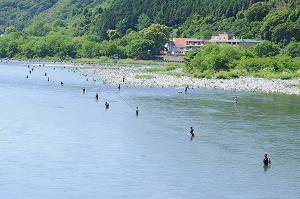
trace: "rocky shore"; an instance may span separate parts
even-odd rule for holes
[[[196,78],[192,78],[184,76],[180,77],[169,75],[165,72],[146,72],[145,69],[159,67],[159,66],[122,65],[97,65],[91,66],[90,64],[84,65],[86,64],[55,62],[28,62],[22,61],[24,65],[43,66],[54,67],[75,68],[85,75],[90,76],[97,81],[101,80],[106,83],[129,86],[167,87],[182,87],[183,91],[185,87],[194,88],[201,88],[227,90],[246,91],[269,93],[276,93],[300,95],[300,79],[287,79],[289,80],[273,79],[269,80],[260,78],[246,77],[242,77],[235,79],[218,79]],[[0,60],[8,64],[21,61],[11,60]],[[181,72],[181,68],[176,70],[171,72]]]
[[[144,72],[143,69],[148,68],[153,68],[153,66],[142,66],[144,67],[136,66],[109,66],[111,67],[103,66],[97,66],[97,67],[81,69],[83,73],[93,74],[93,78],[101,79],[107,83],[116,84],[124,84],[128,86],[138,86],[161,87],[181,87],[198,88],[218,89],[227,90],[250,91],[256,92],[273,93],[293,94],[300,95],[299,80],[295,79],[287,80],[276,79],[268,80],[260,78],[245,77],[241,77],[236,79],[210,79],[202,78],[178,77],[169,75],[165,73],[157,72]],[[124,82],[122,81],[124,76]]]

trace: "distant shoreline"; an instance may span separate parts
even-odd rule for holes
[[[24,65],[31,64],[32,66],[65,67],[78,68],[78,72],[84,73],[96,79],[101,80],[107,83],[114,84],[137,86],[160,87],[182,87],[182,92],[187,85],[190,88],[201,88],[240,91],[247,91],[269,93],[276,93],[300,95],[300,81],[296,79],[280,80],[282,79],[268,79],[248,77],[241,77],[234,79],[217,79],[197,78],[193,78],[185,76],[178,77],[169,75],[165,72],[145,72],[144,69],[149,68],[156,68],[160,66],[154,65],[146,66],[130,64],[102,64],[104,65],[95,64],[97,65],[73,63],[69,62],[25,61],[10,60],[8,63],[19,62],[26,64]],[[180,72],[180,68],[175,72]],[[124,77],[124,83],[123,80],[123,75]]]

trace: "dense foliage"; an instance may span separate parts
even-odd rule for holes
[[[104,32],[108,29],[118,29],[119,24],[124,26],[124,28],[119,30],[121,35],[125,34],[127,29],[135,29],[139,16],[146,15],[154,23],[164,24],[170,27],[176,27],[186,21],[191,15],[197,14],[201,17],[204,17],[208,15],[219,17],[223,16],[228,17],[232,17],[236,15],[238,11],[247,7],[248,0],[238,0],[234,1],[230,0],[217,1],[203,0],[154,0],[116,0],[109,8],[104,10],[95,21],[97,33],[105,38],[106,33]]]
[[[18,31],[21,31],[29,25],[31,25],[33,21],[47,22],[51,22],[57,19],[65,20],[81,14],[86,9],[93,8],[107,0],[0,0],[0,34],[3,34],[6,27],[10,26],[14,26]]]
[[[26,25],[28,25],[30,20],[36,15],[52,7],[59,0],[28,0],[24,1],[14,0],[1,0],[0,3],[0,34],[4,32],[4,28],[7,26],[14,26],[17,30],[21,31]]]
[[[68,35],[61,33],[52,32],[42,37],[28,36],[26,33],[12,32],[4,36],[0,37],[0,58],[4,58],[6,57],[11,58],[15,57],[22,58],[38,58],[55,57],[60,60],[64,60],[69,58],[88,57],[90,58],[102,56],[124,58],[134,58],[145,59],[164,50],[164,44],[168,41],[169,33],[169,29],[167,26],[158,24],[152,24],[151,26],[140,31],[136,32],[133,31],[120,39],[116,39],[111,41],[104,41],[100,43],[93,41],[93,37],[89,36],[79,37],[71,37]]]
[[[280,51],[279,46],[271,42],[264,42],[247,49],[228,45],[207,44],[203,48],[188,52],[184,59],[185,61],[185,71],[192,74],[196,77],[205,77],[209,78],[215,75],[216,78],[235,78],[244,75],[253,75],[257,77],[270,78],[274,78],[274,74],[276,74],[278,78],[286,79],[300,77],[300,55],[298,50],[298,57],[293,59],[295,51],[290,47],[296,43],[289,44],[284,50]]]

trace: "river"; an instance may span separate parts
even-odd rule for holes
[[[300,95],[268,94],[254,92],[199,89],[189,89],[187,94],[177,92],[183,88],[167,87],[162,88],[123,86],[119,92],[116,85],[107,84],[82,74],[71,65],[56,65],[52,63],[41,63],[10,61],[0,61],[0,191],[1,197],[18,199],[29,198],[58,199],[70,198],[74,199],[85,198],[146,198],[153,199],[170,198],[174,199],[189,198],[298,198],[300,194]],[[267,167],[262,166],[262,158],[266,152],[273,163]],[[189,132],[191,126],[196,130],[196,136],[191,138]],[[110,105],[109,110],[104,107],[106,100]],[[140,111],[139,116],[135,115],[136,106]],[[238,104],[233,101],[234,96],[238,96]],[[95,93],[99,93],[99,100],[95,99]]]

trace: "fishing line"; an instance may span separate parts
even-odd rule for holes
[[[12,158],[20,155],[29,151],[34,150],[32,149],[28,150],[22,152],[8,157],[0,160],[0,162],[3,162],[4,161]],[[17,120],[10,124],[1,129],[0,132],[7,128],[8,127],[20,121],[22,119],[18,119],[20,120]]]
[[[243,122],[244,126],[244,127],[248,133],[250,133],[248,129],[245,127],[247,126],[245,121],[240,112],[236,104],[235,108],[237,111],[239,115]]]
[[[237,101],[238,103],[237,98],[237,97],[234,98],[235,102],[234,101],[235,105],[235,109],[237,113],[238,112],[240,118],[242,119],[244,128],[247,132],[247,133],[251,133],[250,132],[246,127],[247,126],[246,123],[245,119],[243,118],[241,113],[240,112],[238,108]],[[218,97],[215,97],[215,101],[217,101],[217,99],[221,99],[219,95],[215,95]]]
[[[172,124],[164,122],[163,123],[163,124],[177,130],[181,130],[185,131],[186,129],[180,126],[176,126]],[[126,75],[126,73],[121,69],[120,69],[123,74]],[[142,83],[143,85],[146,80],[143,80]],[[139,89],[138,87],[134,86],[133,85],[134,88]],[[203,125],[202,122],[201,123],[200,121],[201,125]],[[160,120],[159,123],[162,123]],[[189,132],[189,129],[188,130]]]
[[[0,162],[2,162],[9,159],[13,158],[20,155],[32,150],[34,149],[29,149],[31,150],[27,150],[22,152],[8,157],[0,160]]]
[[[129,106],[132,110],[136,110],[121,96],[118,92],[117,95]],[[168,126],[178,130],[179,129],[184,129],[181,127],[182,128],[178,128],[178,126],[175,126],[171,124],[167,123],[164,122],[164,124],[168,125]],[[114,91],[114,90],[110,84],[107,84],[109,88],[113,91]],[[119,69],[124,75],[125,77],[126,73],[122,70],[124,69]],[[112,83],[113,81],[114,83],[113,78],[109,77],[109,78]],[[138,89],[140,89],[135,86],[133,86],[134,88]],[[199,123],[203,126],[203,124],[204,123],[200,122]],[[144,81],[143,82],[144,84]]]
[[[0,132],[7,128],[8,127],[14,124],[15,123],[19,122],[21,119],[20,119],[18,120],[17,120],[10,124],[1,129]]]
[[[127,104],[128,104],[129,107],[131,107],[131,109],[136,110],[123,98],[120,94],[116,94]],[[112,90],[111,86],[109,84],[109,86],[111,89]]]
[[[183,127],[178,128],[180,127],[173,125],[169,123],[165,123],[164,121],[164,125],[165,124],[168,126],[178,130],[179,129],[185,130],[184,129]],[[118,94],[120,98],[125,102],[134,110],[136,110],[121,96],[118,92],[117,96]],[[109,85],[107,86],[109,86],[112,91],[114,89]],[[203,123],[202,122],[198,122],[202,125],[203,127]],[[138,88],[134,86],[137,90]],[[161,121],[158,122],[161,123]]]
[[[133,110],[136,110],[119,94],[117,95]],[[126,74],[123,69],[119,68],[118,70],[122,71],[120,72],[123,73],[124,79]],[[107,84],[112,91],[114,91],[114,88],[113,90],[110,84]],[[113,81],[114,83],[113,78],[109,77],[109,78],[112,83]],[[133,86],[135,89],[139,89],[139,88],[133,85]],[[144,83],[145,79],[144,81],[141,83]],[[103,96],[102,97],[105,99]],[[121,83],[120,84],[121,86]]]
[[[104,101],[108,102],[107,101],[104,96],[103,96],[101,92],[100,93],[101,97],[105,100]],[[100,87],[105,91],[106,91],[101,85]]]
[[[135,110],[124,98],[120,96],[120,94],[117,95],[132,109]],[[101,90],[104,90],[107,94],[107,90],[104,88],[103,83],[99,86],[103,89]],[[101,94],[101,91],[100,94],[105,101],[107,102],[106,98]],[[111,84],[107,84],[109,88],[113,91],[114,91],[110,85]]]
[[[168,126],[173,129],[185,131],[189,131],[187,132],[191,131],[189,130],[190,126],[189,125],[188,130],[185,128],[180,126],[176,126],[169,123],[163,122],[164,125]],[[113,93],[115,93],[133,110],[137,110],[133,108],[120,94],[120,91],[119,93],[115,92]],[[111,91],[115,91],[115,90],[112,86],[111,84],[107,84],[107,85],[110,89]],[[115,82],[113,80],[113,78],[109,77],[111,78],[109,78],[111,82]],[[203,126],[204,126],[202,122],[196,122],[199,123]],[[163,123],[160,120],[156,122],[161,123]],[[123,74],[125,74],[122,69],[119,70],[121,70]],[[132,87],[135,87],[136,89],[140,89],[135,86]],[[103,90],[107,91],[104,87]],[[100,95],[105,99],[102,94]],[[102,87],[101,85],[100,87]],[[192,126],[194,126],[193,124]]]
[[[122,96],[118,93],[116,94],[128,105],[131,109],[135,110]],[[109,83],[108,86],[113,92],[114,90],[110,85]]]

